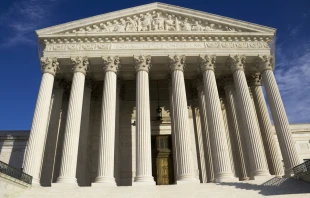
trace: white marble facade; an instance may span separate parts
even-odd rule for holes
[[[275,29],[228,18],[160,3],[153,3],[137,7],[88,18],[43,29],[37,31],[40,58],[43,75],[23,163],[24,171],[33,176],[33,184],[47,186],[64,184],[85,186],[110,185],[114,186],[147,185],[156,185],[152,174],[151,135],[171,135],[175,183],[198,183],[246,180],[269,175],[288,176],[292,174],[292,168],[310,157],[309,144],[309,125],[289,125],[280,94],[273,73],[275,66],[273,54],[274,47]],[[162,110],[162,121],[156,120],[156,110],[158,102]],[[274,127],[271,124],[266,103],[270,106]],[[262,84],[266,90],[268,101],[264,99]],[[1,149],[1,159],[6,154]],[[17,162],[16,166],[21,167],[21,162]]]

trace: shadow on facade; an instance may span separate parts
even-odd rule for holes
[[[310,186],[308,183],[290,178],[273,178],[268,181],[260,185],[256,184],[244,183],[237,183],[233,182],[233,183],[230,182],[218,184],[218,185],[229,186],[235,186],[236,188],[248,190],[260,191],[259,194],[266,196],[285,195],[285,194],[289,195],[296,194],[310,193]]]

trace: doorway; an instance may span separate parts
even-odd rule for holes
[[[165,185],[174,184],[174,175],[172,149],[172,142],[171,135],[160,135],[156,136],[151,136],[152,156],[152,174],[156,183],[156,185]]]

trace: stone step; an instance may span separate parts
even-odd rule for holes
[[[232,182],[216,183],[196,184],[157,186],[141,186],[107,187],[83,187],[63,185],[58,185],[50,187],[34,187],[31,189],[26,191],[22,194],[14,197],[19,198],[55,198],[59,197],[64,198],[96,198],[109,197],[113,198],[122,197],[127,198],[136,197],[140,198],[145,197],[149,198],[170,197],[186,198],[199,197],[227,197],[232,198],[239,197],[237,198],[244,197],[251,198],[267,196],[288,197],[310,197],[310,184],[299,180],[283,178],[270,178],[266,180],[256,180]]]

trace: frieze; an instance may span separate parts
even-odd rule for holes
[[[69,30],[61,33],[63,34],[76,33],[87,33],[110,32],[140,32],[163,31],[173,31],[196,32],[243,32],[243,29],[233,27],[225,24],[214,23],[214,22],[186,16],[173,14],[173,13],[157,11],[148,12],[115,19],[78,28]]]
[[[64,43],[60,44],[56,43],[50,43],[46,44],[45,51],[87,51],[102,50],[121,49],[119,50],[126,49],[202,49],[206,48],[211,49],[269,49],[268,43],[264,42],[147,42],[143,43],[70,43],[68,44]]]

